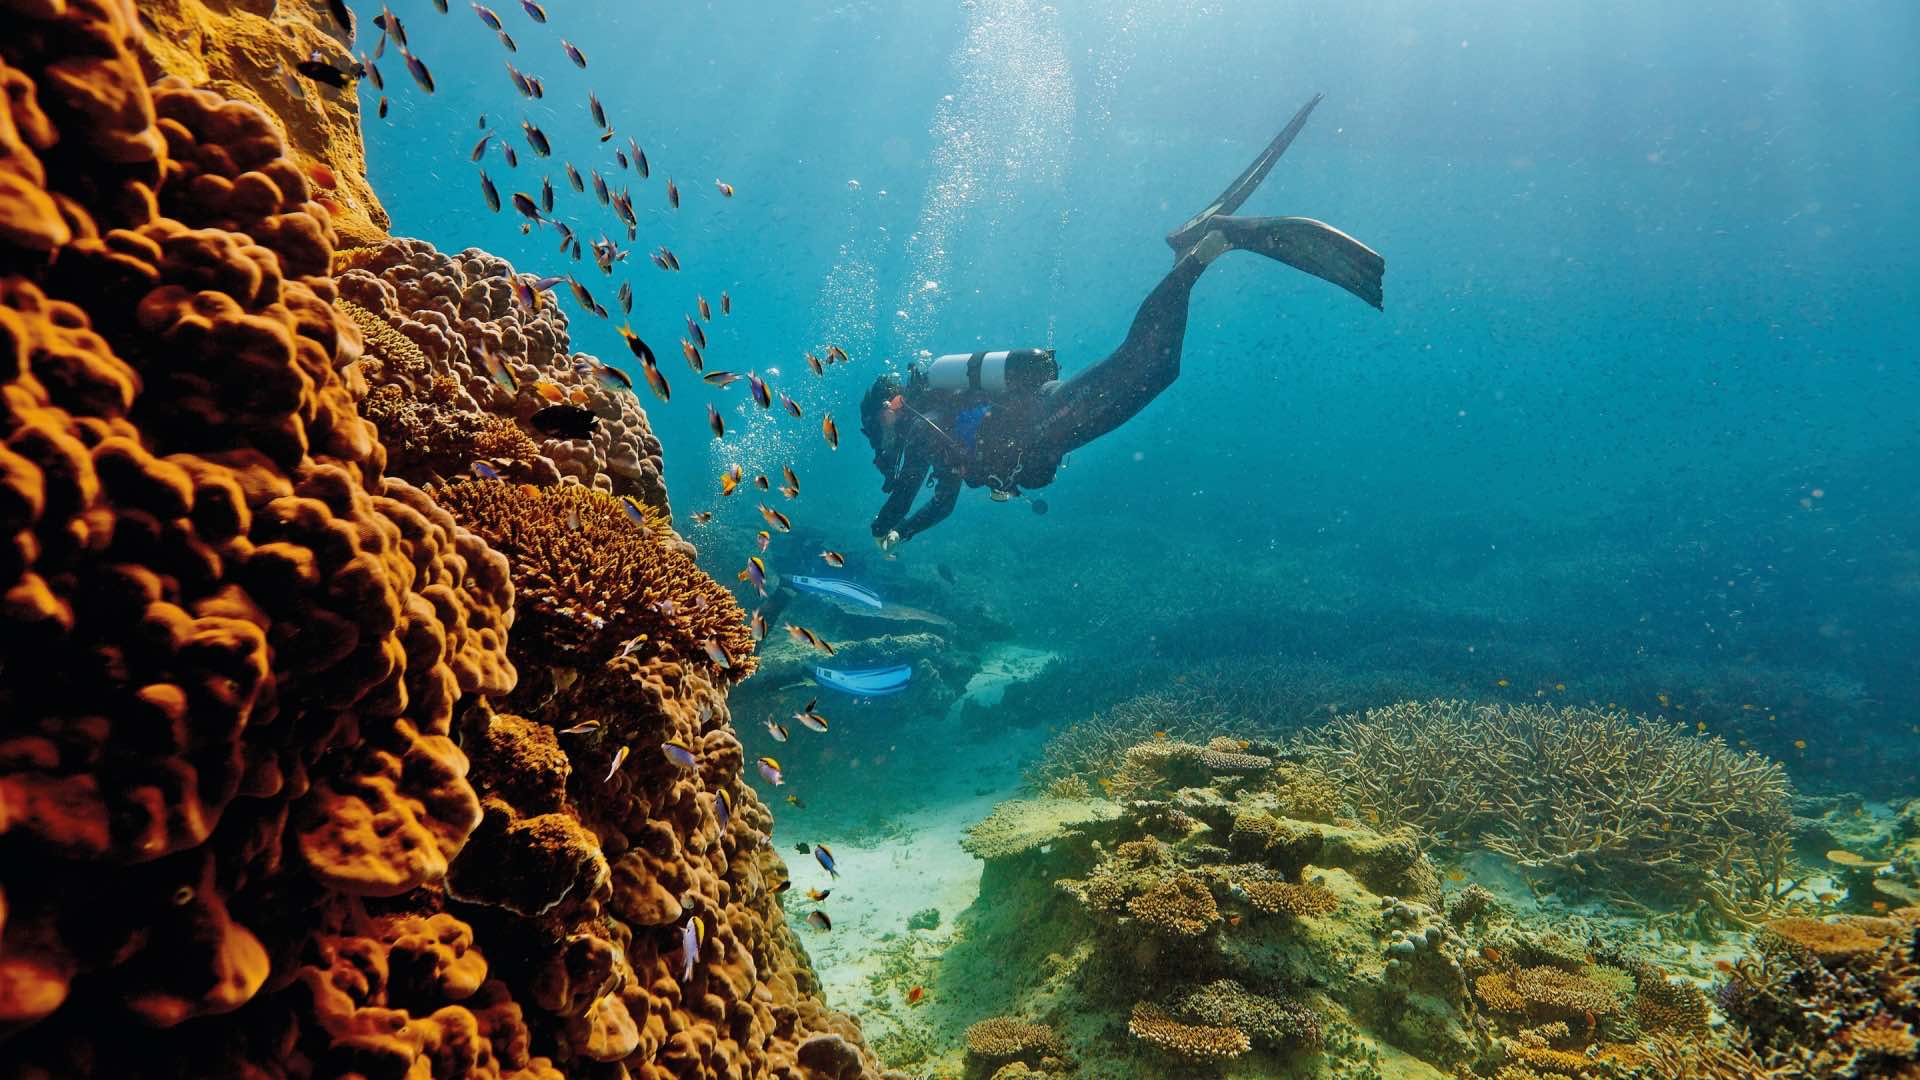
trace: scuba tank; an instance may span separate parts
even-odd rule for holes
[[[1046,383],[1057,379],[1059,370],[1053,350],[1029,348],[939,356],[916,367],[916,381],[928,389],[993,399],[1030,395]]]

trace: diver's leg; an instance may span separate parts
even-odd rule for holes
[[[1383,304],[1384,258],[1342,231],[1312,219],[1297,217],[1245,217],[1217,216],[1209,220],[1211,228],[1220,232],[1232,248],[1256,252],[1338,285],[1379,309]]]
[[[1192,287],[1213,257],[1227,249],[1227,244],[1211,232],[1163,278],[1139,306],[1125,341],[1108,356],[1062,382],[1050,384],[1035,446],[1062,454],[1087,443],[1128,421],[1177,378]]]
[[[1216,215],[1232,215],[1250,197],[1304,126],[1323,95],[1317,94],[1299,110],[1285,127],[1237,178],[1211,203],[1167,236],[1167,242],[1173,249],[1177,260],[1205,235],[1209,228],[1208,220]]]

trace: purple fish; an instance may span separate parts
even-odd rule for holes
[[[731,799],[724,790],[716,790],[715,795],[715,815],[721,829],[725,830],[730,825],[732,813]]]
[[[757,760],[758,771],[769,783],[775,786],[782,786],[784,783],[782,771],[777,760],[768,756],[763,756]]]

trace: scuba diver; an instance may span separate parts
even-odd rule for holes
[[[1301,217],[1233,217],[1307,122],[1323,95],[1315,95],[1220,197],[1165,238],[1175,254],[1174,267],[1141,303],[1124,342],[1104,359],[1062,381],[1051,350],[1025,349],[946,355],[910,367],[905,382],[891,374],[878,377],[861,403],[861,423],[888,496],[870,528],[883,551],[932,527],[951,513],[962,485],[989,488],[994,501],[1005,501],[1051,482],[1067,453],[1114,429],[1139,412],[1178,377],[1191,289],[1209,263],[1230,249],[1256,252],[1336,284],[1380,309],[1384,259],[1359,241],[1321,222]],[[934,495],[918,510],[908,514],[920,492],[931,481]],[[1044,514],[1046,502],[1030,498],[1032,510]]]

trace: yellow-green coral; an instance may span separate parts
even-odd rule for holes
[[[1297,748],[1311,764],[1337,779],[1369,821],[1412,825],[1457,844],[1489,847],[1533,869],[1567,873],[1589,883],[1609,879],[1620,887],[1652,886],[1707,905],[1727,922],[1749,924],[1778,908],[1780,883],[1789,869],[1790,786],[1780,764],[1682,728],[1608,709],[1409,701],[1340,718],[1298,740]]]

